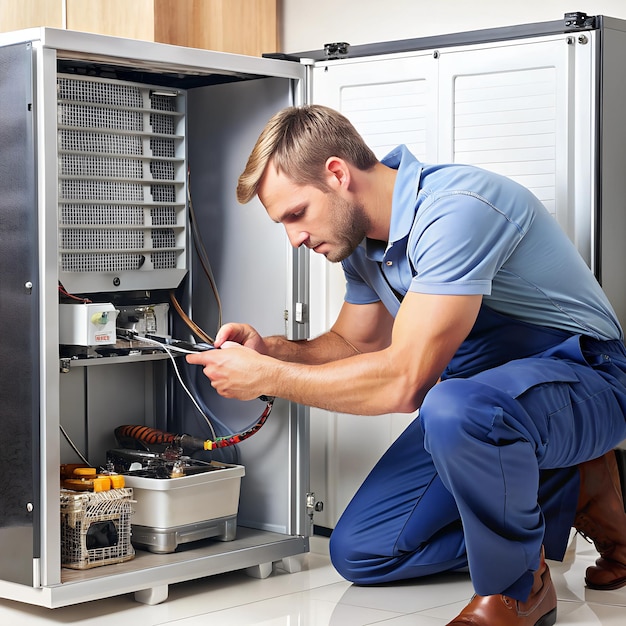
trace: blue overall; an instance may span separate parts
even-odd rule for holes
[[[483,305],[474,327],[437,384],[428,393],[417,417],[380,459],[345,510],[329,539],[332,564],[345,578],[359,584],[375,584],[420,577],[468,566],[475,590],[479,595],[504,594],[523,601],[528,597],[543,543],[547,558],[562,560],[574,519],[579,489],[578,463],[601,456],[626,438],[626,350],[620,340],[602,341],[513,320]]]

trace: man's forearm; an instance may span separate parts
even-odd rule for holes
[[[271,368],[264,387],[269,389],[268,394],[287,399],[305,405],[342,413],[365,415],[376,415],[395,412],[406,413],[413,412],[419,405],[431,382],[426,380],[417,382],[414,386],[409,384],[409,379],[404,377],[388,353],[381,352],[374,354],[362,354],[328,363],[316,365],[297,363],[276,362]]]
[[[275,336],[265,337],[264,341],[268,351],[268,355],[280,360],[313,365],[326,363],[358,354],[357,349],[335,332],[330,331],[320,336],[309,340],[289,340],[282,336]]]

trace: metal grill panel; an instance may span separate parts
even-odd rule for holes
[[[111,290],[111,284],[120,289],[175,288],[186,271],[186,211],[184,127],[184,93],[177,91],[168,92],[145,85],[96,78],[58,75],[58,95],[59,207],[59,264],[66,289],[83,292]]]
[[[154,160],[150,162],[150,171],[154,179],[159,180],[175,180],[175,167],[173,162]]]
[[[63,205],[60,214],[60,224],[63,226],[91,224],[89,225],[108,225],[115,224],[136,225],[143,226],[145,222],[145,211],[144,207],[135,205],[113,205],[91,204],[74,204],[72,205]],[[175,224],[175,212],[172,208],[173,218]]]
[[[145,256],[138,253],[111,253],[104,254],[100,253],[88,254],[80,253],[72,254],[63,252],[60,259],[62,271],[66,272],[87,273],[115,273],[139,270],[145,264]],[[170,259],[170,263],[166,266],[160,264],[159,269],[170,268],[172,259]]]
[[[175,202],[175,189],[173,185],[153,185],[150,187],[151,195],[155,202]]]
[[[150,124],[153,132],[162,134],[173,135],[174,133],[174,118],[171,116],[159,114],[150,114]]]
[[[110,81],[78,80],[73,77],[64,77],[60,76],[57,81],[59,101],[77,101],[83,103],[92,103],[141,109],[143,105],[143,98],[140,86]]]
[[[124,250],[133,249],[142,249],[144,246],[144,230],[94,229],[64,229],[62,234],[61,247],[68,250],[102,250],[109,251],[112,249],[120,249]],[[170,246],[174,247],[173,232]]]
[[[159,207],[158,208],[152,209],[150,213],[153,226],[154,225],[172,225],[176,224],[176,214],[172,207]]]
[[[122,183],[109,181],[85,180],[77,179],[67,179],[60,182],[59,193],[61,200],[70,199],[74,199],[86,201],[93,200],[105,201],[105,200],[125,202],[143,201],[143,186],[139,184]]]
[[[152,229],[153,246],[156,248],[171,248],[175,246],[175,232],[171,229]]]
[[[175,100],[171,96],[155,93],[150,94],[151,105],[151,109],[156,110],[173,112],[176,110],[175,105]]]
[[[59,131],[59,150],[74,151],[93,153],[108,153],[124,155],[143,155],[143,145],[141,135],[117,135],[106,133],[98,133],[63,129]],[[173,149],[171,156],[174,156]]]
[[[66,176],[96,176],[112,178],[131,178],[141,180],[143,176],[143,170],[142,161],[124,158],[102,157],[95,157],[80,155],[62,154],[59,161],[60,173]],[[151,164],[150,169],[153,169]]]
[[[161,269],[169,267],[173,261],[175,257],[175,253],[171,251],[165,251],[163,252],[156,252],[152,255],[152,259],[155,269]]]
[[[168,139],[160,138],[150,138],[150,147],[152,154],[156,157],[167,157],[171,158],[175,156],[175,145],[174,141]]]
[[[58,110],[60,123],[66,126],[84,128],[104,128],[113,130],[136,131],[143,131],[143,115],[139,112],[112,109],[108,109],[104,107],[93,107],[84,105],[66,104],[59,104]]]

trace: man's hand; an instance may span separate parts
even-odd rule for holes
[[[241,324],[229,323],[222,326],[217,333],[214,344],[216,348],[220,348],[227,342],[233,342],[251,349],[261,354],[268,354],[267,346],[264,340],[256,330],[251,326],[247,324]]]
[[[433,295],[408,292],[394,321],[379,302],[366,305],[344,305],[332,331],[312,340],[290,341],[283,337],[262,338],[250,325],[228,324],[220,330],[215,345],[221,348],[187,356],[187,362],[202,366],[213,387],[224,397],[248,400],[264,395],[273,396],[301,404],[337,412],[361,415],[377,415],[396,412],[410,413],[418,409],[426,393],[436,383],[444,369],[472,328],[479,312],[482,300],[481,295]]]
[[[241,400],[251,400],[263,395],[274,395],[274,389],[268,389],[268,381],[272,381],[272,374],[276,361],[254,350],[232,341],[225,341],[222,337],[221,348],[187,355],[186,359],[188,363],[202,366],[204,374],[208,377],[214,389],[222,396],[226,398],[235,398]],[[252,339],[263,340],[255,332]]]

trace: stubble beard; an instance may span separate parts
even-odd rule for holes
[[[336,196],[331,206],[332,216],[332,227],[337,238],[337,243],[326,255],[327,260],[334,263],[340,262],[349,257],[356,249],[366,236],[370,225],[370,221],[366,214],[362,205],[358,204],[353,204]]]

